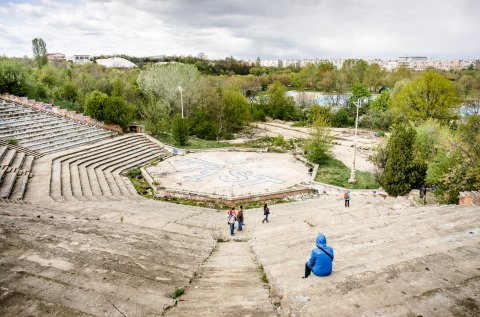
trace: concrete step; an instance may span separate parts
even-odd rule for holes
[[[9,198],[14,201],[22,200],[25,194],[28,182],[31,176],[31,170],[34,163],[34,157],[29,155],[25,159],[24,163],[21,168],[17,177],[17,181],[16,181]]]
[[[188,287],[186,293],[177,304],[177,306],[168,311],[167,316],[275,316],[274,308],[269,297],[268,289],[260,280],[261,274],[255,262],[255,257],[250,248],[249,244],[245,242],[229,242],[218,244],[216,249],[206,263],[202,266],[200,276],[193,281]]]

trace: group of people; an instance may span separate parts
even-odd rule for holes
[[[305,272],[303,278],[309,277],[312,272],[317,276],[327,276],[331,273],[334,256],[334,252],[332,248],[326,245],[326,238],[324,234],[318,234],[316,241],[316,248],[312,250],[310,258],[305,265]],[[228,224],[230,228],[230,233],[233,237],[235,229],[235,222],[238,222],[238,231],[243,231],[244,221],[244,213],[243,206],[240,206],[238,213],[234,205],[228,212]],[[265,218],[262,221],[262,223],[268,222],[268,216],[271,212],[265,203],[263,209]],[[345,207],[349,206],[350,194],[347,190],[345,194]]]
[[[243,231],[243,226],[245,225],[244,220],[244,214],[243,205],[241,205],[238,211],[238,213],[235,206],[232,207],[228,212],[227,216],[228,220],[228,224],[230,228],[230,233],[233,237],[234,234],[235,228],[235,222],[238,222],[238,231]],[[268,220],[268,216],[270,213],[269,209],[266,203],[265,203],[263,208],[265,217],[262,221],[262,223],[269,222]]]
[[[238,222],[238,231],[243,231],[244,219],[244,215],[243,204],[238,211],[237,213],[236,208],[234,205],[228,212],[228,216],[227,214],[228,220],[228,224],[230,227],[230,233],[233,237],[234,233],[235,227],[235,222],[239,221]]]

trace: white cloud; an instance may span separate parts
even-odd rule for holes
[[[436,57],[480,57],[480,30],[477,26],[475,13],[480,12],[480,3],[474,0],[440,1],[428,0],[424,1],[410,0],[399,1],[345,0],[294,1],[283,0],[273,1],[201,0],[150,0],[84,1],[32,0],[31,1],[0,3],[0,54],[20,56],[31,55],[30,44],[32,37],[42,37],[46,41],[48,50],[70,54],[78,53],[99,54],[125,53],[139,56],[148,55],[170,54],[183,55],[204,52],[210,57],[221,58],[232,55],[239,58],[340,57],[395,57],[406,54]]]

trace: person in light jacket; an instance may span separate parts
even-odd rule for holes
[[[235,223],[237,219],[237,214],[234,206],[232,209],[228,211],[228,217],[227,215],[228,223],[229,227],[230,225],[230,233],[232,237],[234,235]]]
[[[330,247],[326,246],[326,237],[322,234],[318,234],[316,241],[316,248],[312,250],[310,260],[307,261],[305,265],[305,274],[303,278],[307,278],[312,271],[316,276],[327,276],[331,273],[332,269],[332,265],[334,257],[334,250]]]

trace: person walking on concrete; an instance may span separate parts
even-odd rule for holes
[[[232,237],[234,235],[235,223],[236,219],[237,221],[237,214],[234,206],[232,209],[228,211],[228,217],[227,215],[228,220],[228,224],[230,227],[230,233]]]
[[[244,217],[243,206],[240,206],[239,210],[237,214],[238,226],[238,231],[243,231],[243,225]]]
[[[326,246],[326,237],[322,234],[318,234],[316,241],[316,248],[312,250],[310,260],[307,261],[305,265],[305,274],[303,278],[307,278],[312,272],[317,276],[327,276],[331,273],[332,269],[332,265],[334,257],[334,250],[330,247]]]
[[[345,207],[349,207],[349,203],[351,198],[350,193],[348,190],[344,193],[345,205]]]
[[[265,218],[262,221],[262,223],[265,223],[265,220],[268,224],[269,220],[268,222],[268,216],[270,213],[269,209],[266,203],[265,203],[263,208],[264,210],[264,214]]]

